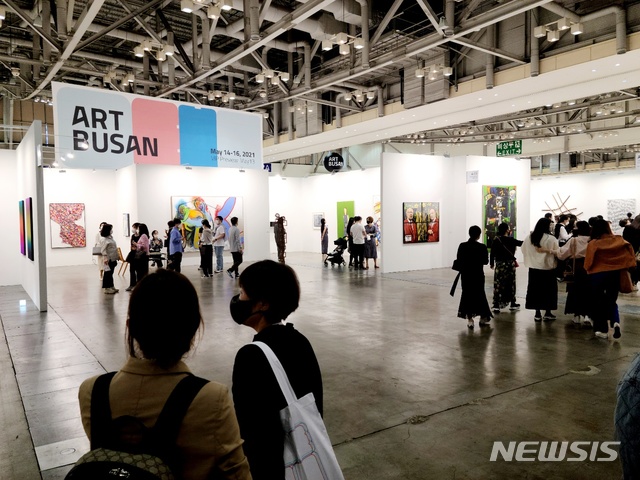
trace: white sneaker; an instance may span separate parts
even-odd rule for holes
[[[596,337],[601,338],[608,339],[608,333],[600,332],[596,331],[595,334]]]
[[[583,325],[586,326],[592,326],[592,322],[590,318],[585,317],[582,322]]]
[[[572,320],[573,323],[579,325],[581,324],[581,319],[580,315],[574,315],[573,319]]]

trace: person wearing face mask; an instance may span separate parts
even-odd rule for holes
[[[137,276],[138,268],[137,257],[138,241],[140,237],[139,230],[140,224],[136,222],[132,226],[132,234],[130,238],[130,251],[127,256],[125,260],[129,265],[130,282],[128,288],[127,286],[126,291],[130,291],[134,288],[137,283],[138,278]]]
[[[214,220],[215,225],[213,235],[213,243],[216,260],[216,268],[214,273],[221,273],[223,270],[223,253],[225,242],[225,236],[226,234],[224,226],[222,225],[223,219],[221,216],[216,216]]]
[[[101,254],[103,261],[103,277],[102,286],[104,294],[113,294],[118,293],[118,289],[114,288],[113,272],[117,265],[118,256],[116,243],[112,236],[113,226],[105,222],[100,233],[102,238],[101,245]]]
[[[319,413],[323,414],[323,392],[320,368],[312,347],[307,338],[294,328],[292,324],[283,322],[299,306],[300,288],[295,272],[288,266],[271,260],[264,260],[251,265],[244,270],[239,279],[240,294],[233,297],[230,303],[230,314],[237,324],[252,328],[257,332],[252,340],[263,342],[270,347],[282,365],[298,399],[312,391]],[[233,369],[232,386],[233,399],[242,437],[245,442],[243,447],[249,463],[253,480],[265,480],[284,479],[284,434],[279,413],[287,404],[269,363],[260,347],[249,344],[241,348],[236,355]]]

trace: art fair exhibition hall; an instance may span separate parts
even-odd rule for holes
[[[517,250],[516,310],[503,309],[485,326],[470,329],[458,313],[460,286],[451,294],[456,253],[471,225],[479,225],[485,243],[501,221],[508,222],[516,239],[524,240],[544,213],[572,213],[582,220],[601,214],[620,235],[619,219],[640,214],[640,147],[636,144],[640,127],[640,4],[579,6],[586,2],[546,1],[344,2],[275,0],[266,4],[256,55],[231,59],[214,32],[210,51],[198,43],[223,23],[177,7],[178,2],[163,2],[174,26],[152,36],[185,43],[169,60],[126,60],[99,86],[66,75],[88,75],[104,58],[89,50],[60,56],[60,76],[45,63],[39,76],[24,77],[35,60],[15,66],[24,87],[6,84],[15,97],[3,96],[4,142],[0,154],[0,200],[4,207],[0,255],[0,480],[61,480],[90,446],[80,419],[77,388],[87,378],[119,369],[128,358],[125,337],[129,292],[129,266],[120,260],[113,275],[117,294],[104,294],[94,249],[100,222],[113,224],[113,237],[125,258],[129,250],[133,223],[141,221],[164,238],[168,220],[178,217],[185,232],[182,271],[198,292],[204,325],[196,347],[185,360],[195,374],[231,387],[235,353],[253,339],[254,331],[232,321],[228,303],[240,290],[239,281],[222,273],[204,279],[199,269],[198,230],[204,218],[238,218],[244,246],[242,270],[256,261],[278,258],[273,219],[285,216],[286,262],[297,273],[301,289],[300,307],[287,319],[310,340],[321,368],[324,393],[324,422],[346,480],[619,479],[622,475],[613,421],[618,381],[640,350],[640,295],[637,291],[617,297],[623,334],[619,339],[595,337],[593,330],[564,313],[567,286],[559,282],[557,320],[534,322],[534,311],[524,309],[529,268]],[[319,219],[327,221],[330,253],[345,232],[345,219],[371,216],[379,230],[376,268],[360,269],[322,262]],[[346,44],[324,31],[315,48],[290,48],[288,61],[275,29],[330,28],[326,15],[345,26]],[[23,106],[46,71],[53,107],[34,108],[28,122]],[[242,45],[237,29],[245,4],[235,1],[223,35]],[[99,41],[127,46],[130,41],[120,22]],[[194,51],[211,53],[211,64],[200,70],[184,61]],[[544,449],[553,442],[580,447],[550,461]],[[409,11],[423,15],[422,34],[401,23]],[[21,110],[23,124],[8,142],[8,117]],[[486,297],[492,304],[494,271],[484,268]],[[408,40],[395,64],[389,45]],[[225,270],[233,263],[228,243],[223,253]],[[138,40],[150,30],[131,24]],[[369,22],[371,33],[362,34],[360,22]],[[159,298],[158,302],[180,302],[181,298]],[[368,81],[370,90],[351,92]],[[73,28],[83,28],[84,13]],[[206,2],[216,12],[220,2]]]

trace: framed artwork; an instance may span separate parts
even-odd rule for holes
[[[30,260],[34,261],[34,239],[32,203],[32,197],[28,197],[25,201],[25,229],[26,245],[27,255]]]
[[[516,232],[517,206],[516,199],[516,186],[482,186],[483,203],[484,242],[490,249],[494,238],[497,234],[497,229],[500,224],[504,222],[508,224],[514,237],[517,237]]]
[[[177,218],[181,220],[181,230],[186,251],[197,251],[199,244],[200,233],[199,229],[202,225],[202,220],[207,219],[214,229],[214,218],[220,215],[223,219],[223,225],[227,234],[225,238],[225,248],[228,248],[228,231],[231,226],[231,217],[237,217],[241,243],[244,244],[243,212],[243,202],[242,197],[231,197],[221,196],[217,197],[197,196],[171,196],[172,218]]]
[[[20,245],[20,250],[22,255],[26,255],[26,231],[25,233],[26,225],[25,204],[25,200],[19,200],[19,223]]]
[[[347,226],[349,218],[354,217],[355,215],[355,201],[342,201],[337,203],[337,220],[338,236],[347,236]]]
[[[633,215],[636,211],[636,199],[611,199],[607,201],[607,218],[611,224],[611,228],[614,234],[622,234],[623,228],[619,226],[619,221],[627,218],[627,213],[632,213]]]
[[[316,229],[320,229],[321,225],[321,221],[324,217],[324,212],[317,212],[312,214],[313,219],[313,228]]]
[[[49,203],[49,210],[51,241],[51,248],[82,248],[86,247],[86,237],[85,206],[83,203]]]
[[[403,243],[416,243],[439,242],[439,202],[403,202]]]
[[[130,223],[130,214],[126,213],[123,213],[123,233],[124,237],[129,237],[131,236]]]

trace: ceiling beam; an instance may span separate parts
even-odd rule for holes
[[[440,36],[445,36],[444,30],[440,27],[439,23],[439,19],[437,15],[430,5],[426,0],[416,0],[416,3],[420,6],[423,11]]]
[[[459,38],[452,40],[452,42],[477,50],[486,53],[508,60],[512,62],[517,63],[522,65],[527,63],[523,57],[514,55],[498,48],[487,45],[482,44],[469,39],[463,38]]]
[[[342,104],[312,97],[300,96],[299,99],[315,103],[345,110],[348,110],[360,113],[362,113],[362,109],[360,108],[353,107],[349,105]]]
[[[44,31],[41,27],[36,26],[30,16],[25,12],[12,0],[4,0],[4,3],[8,5],[14,12],[20,18],[26,23],[36,32],[40,35],[41,38],[54,48],[58,52],[62,50],[62,45],[49,34]]]
[[[380,38],[393,17],[396,13],[401,4],[402,4],[403,0],[395,0],[391,7],[387,12],[382,20],[378,26],[373,36],[370,40],[370,48],[374,46]]]

